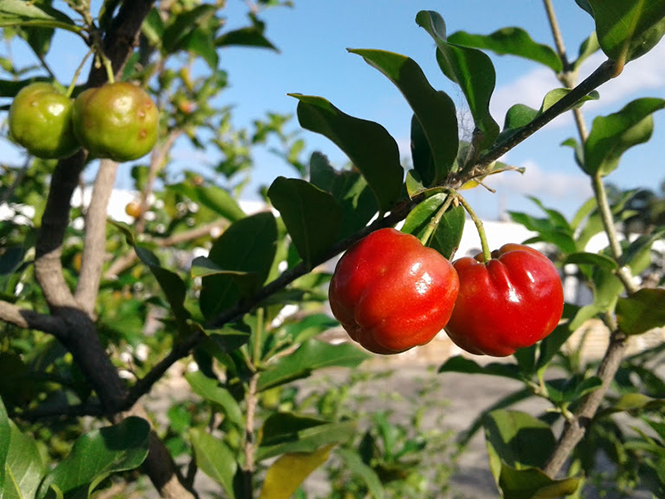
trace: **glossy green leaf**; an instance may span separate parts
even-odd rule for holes
[[[260,493],[259,499],[289,499],[308,476],[327,461],[329,457],[330,451],[333,445],[328,445],[311,452],[300,452],[284,454],[278,459],[268,468]]]
[[[280,213],[293,243],[308,269],[317,265],[336,240],[341,226],[342,210],[332,195],[308,182],[300,179],[288,179],[280,176],[275,179],[268,190],[268,196],[273,205]]]
[[[313,185],[331,194],[342,209],[342,222],[338,236],[340,240],[345,238],[366,226],[378,210],[376,199],[363,176],[357,171],[349,169],[338,171],[333,168],[323,154],[316,152],[310,158],[310,180]]]
[[[0,3],[0,27],[5,28],[5,27],[18,26],[24,27],[28,26],[54,29],[57,28],[68,30],[77,33],[82,29],[76,25],[72,19],[62,12],[45,4],[34,2],[28,2],[24,0],[3,0]]]
[[[260,374],[257,389],[261,391],[298,379],[307,377],[314,371],[321,368],[334,366],[343,367],[356,367],[370,356],[351,343],[335,345],[313,339],[305,342],[291,355],[279,358],[277,362],[268,366],[266,370]]]
[[[171,190],[176,192],[185,196],[194,202],[202,205],[233,223],[247,216],[227,190],[217,186],[197,186],[181,183],[168,186],[166,190]]]
[[[411,197],[418,191],[423,189],[427,186],[431,186],[435,184],[435,178],[437,174],[436,166],[432,154],[432,150],[422,126],[415,113],[411,120],[411,137],[410,146],[413,165],[413,170],[407,171],[407,191]],[[417,175],[417,186],[413,188],[414,174]]]
[[[587,140],[584,144],[584,162],[582,166],[583,170],[590,175],[600,174],[602,176],[608,175],[617,167],[620,159],[625,151],[634,146],[648,141],[653,131],[653,113],[665,107],[665,100],[654,98],[642,98],[632,101],[616,113],[605,116],[600,116],[594,119],[592,128]]]
[[[10,422],[11,430],[11,436],[9,440],[9,450],[5,465],[6,481],[4,487],[0,487],[0,491],[4,490],[3,499],[14,499],[33,498],[37,492],[46,470],[44,465],[36,442],[33,438],[22,433],[14,424]]]
[[[620,66],[645,54],[655,46],[665,33],[665,0],[643,0],[627,2],[623,0],[587,0],[592,10],[596,25],[596,30],[600,46],[608,57],[618,62]]]
[[[302,452],[314,452],[322,446],[344,442],[352,438],[356,430],[356,425],[354,421],[332,422],[292,413],[278,412],[270,415],[265,421],[261,433],[261,438],[257,452],[257,459],[262,460],[285,453]]]
[[[460,31],[451,34],[448,38],[449,43],[482,49],[490,50],[500,55],[512,55],[524,58],[543,64],[558,73],[562,71],[563,67],[561,60],[555,50],[547,45],[536,43],[526,31],[518,27],[508,27],[497,30],[489,35],[475,35]]]
[[[445,193],[437,193],[415,206],[407,216],[400,232],[414,235],[419,238],[425,230],[431,219],[437,212],[447,197]]]
[[[221,386],[217,380],[209,378],[200,371],[186,373],[185,377],[194,392],[205,400],[219,406],[223,411],[224,417],[239,428],[244,428],[245,421],[241,408],[228,390]]]
[[[428,246],[436,250],[449,260],[453,258],[460,244],[462,237],[466,219],[466,212],[462,206],[458,206],[447,210],[441,218],[432,235],[429,241]]]
[[[504,499],[554,499],[570,495],[576,492],[581,484],[581,479],[577,477],[572,477],[555,480],[548,477],[542,470],[534,468],[526,469],[518,469],[502,464],[499,479],[499,485]]]
[[[409,103],[420,126],[418,131],[428,144],[433,166],[425,168],[414,160],[414,166],[420,174],[425,186],[435,185],[445,179],[452,167],[458,152],[458,127],[456,111],[454,103],[448,95],[433,88],[429,83],[421,68],[414,60],[399,54],[378,50],[354,50],[349,51],[363,57],[366,62],[380,71],[395,84]]]
[[[299,122],[302,127],[325,136],[343,150],[365,178],[373,192],[382,211],[388,211],[400,197],[404,173],[401,165],[397,143],[384,127],[375,122],[359,119],[343,113],[328,101],[320,97],[290,94],[299,100],[297,111]]]
[[[290,338],[292,344],[297,344],[302,343],[310,339],[315,337],[324,332],[339,326],[339,322],[326,314],[321,313],[308,315],[303,318],[291,323],[284,325],[285,334]]]
[[[504,131],[516,130],[526,125],[538,116],[539,111],[523,104],[515,104],[507,111],[504,122]]]
[[[573,376],[568,378],[553,379],[544,382],[548,392],[548,397],[553,403],[558,405],[567,404],[579,399],[588,393],[597,389],[602,385],[602,380],[595,376],[579,380],[579,376]]]
[[[262,285],[270,272],[276,252],[277,236],[277,223],[271,212],[262,212],[252,216],[241,219],[233,223],[214,243],[207,258],[220,268],[231,272],[236,271],[256,274],[255,287]],[[202,277],[202,288],[199,300],[201,309],[206,318],[211,318],[234,305],[246,293],[253,291],[253,289],[240,289],[237,281],[238,275],[219,274]]]
[[[235,499],[233,483],[237,468],[237,464],[236,457],[227,444],[223,441],[211,435],[201,428],[192,428],[190,431],[190,438],[193,447],[197,465],[199,469],[222,486],[230,499]]]
[[[11,430],[10,421],[3,402],[2,398],[0,398],[0,491],[4,489],[6,478],[6,462],[11,441]]]
[[[617,303],[616,311],[619,328],[622,332],[628,335],[636,335],[644,333],[652,329],[665,326],[665,289],[651,289],[645,288],[638,291],[634,294],[626,298],[620,297]]]
[[[433,11],[420,11],[416,17],[417,24],[425,29],[437,44],[437,62],[445,75],[460,86],[465,96],[476,127],[479,132],[474,142],[479,152],[490,146],[499,134],[499,127],[492,117],[489,110],[490,99],[495,87],[495,70],[490,58],[478,49],[448,43],[446,36],[446,29],[444,20],[439,14]]]
[[[565,256],[562,263],[567,264],[580,264],[598,266],[611,270],[615,270],[619,267],[614,259],[605,255],[597,253],[579,252],[574,252]]]
[[[552,430],[548,424],[524,412],[503,409],[491,412],[486,418],[484,425],[488,450],[495,454],[491,459],[490,465],[495,478],[500,475],[500,468],[498,458],[504,463],[517,469],[532,467],[542,467],[549,457],[555,445],[556,441]]]
[[[51,487],[55,486],[63,493],[65,498],[77,497],[81,494],[86,497],[107,477],[113,473],[135,469],[141,465],[147,456],[149,443],[150,427],[146,420],[136,417],[130,417],[116,425],[94,430],[80,437],[75,443],[71,453],[48,474],[41,486],[39,497],[53,498],[57,496]]]
[[[505,377],[517,380],[522,380],[518,366],[514,364],[504,363],[490,363],[482,366],[476,362],[463,356],[455,356],[450,358],[442,365],[438,369],[438,373],[453,372],[468,374],[480,374]]]

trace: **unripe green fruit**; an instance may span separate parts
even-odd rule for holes
[[[154,102],[144,90],[128,82],[118,82],[86,90],[80,94],[74,102],[73,113],[74,134],[92,156],[99,158],[107,158],[120,162],[135,160],[149,153],[157,142],[159,113]]]
[[[81,147],[74,135],[72,125],[72,103],[71,99],[58,91],[53,85],[41,82],[28,85],[18,92],[10,107],[9,114],[9,131],[12,138],[19,144],[26,148],[30,154],[45,159],[57,159],[69,157],[78,151]]]

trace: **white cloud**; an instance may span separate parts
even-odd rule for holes
[[[487,185],[502,191],[522,195],[532,195],[538,197],[545,196],[571,202],[578,205],[580,200],[591,197],[592,191],[587,178],[582,173],[578,175],[546,170],[539,166],[536,162],[529,160],[520,165],[526,169],[524,174],[509,172],[496,175],[487,179]]]
[[[665,93],[665,74],[662,67],[662,62],[665,58],[665,41],[642,57],[626,65],[622,74],[599,87],[600,101],[589,101],[584,107],[593,113],[604,112],[616,112],[620,106],[615,105],[606,110],[610,105],[625,101],[639,93],[662,97]],[[561,86],[551,70],[543,67],[532,70],[511,83],[497,88],[492,98],[491,111],[496,120],[502,124],[505,114],[511,106],[517,103],[525,104],[533,108],[539,108],[546,93],[554,88]],[[585,78],[603,62],[606,58],[602,52],[597,52],[584,63],[580,71],[580,81]],[[573,122],[569,116],[561,116],[548,126],[564,126]]]

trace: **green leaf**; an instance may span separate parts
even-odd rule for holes
[[[14,26],[18,26],[25,27],[30,26],[54,29],[57,28],[68,30],[78,34],[82,29],[75,24],[73,20],[64,13],[45,4],[34,2],[28,2],[24,0],[2,0],[0,3],[0,27],[4,28]]]
[[[538,116],[539,111],[523,104],[515,104],[507,111],[504,122],[504,132],[509,131],[516,130],[526,125]]]
[[[266,370],[260,374],[257,389],[262,391],[298,379],[307,377],[314,371],[321,368],[334,366],[343,367],[356,367],[370,356],[351,343],[335,345],[311,339],[305,342],[291,355],[279,358],[277,362],[268,366]]]
[[[367,487],[369,493],[373,499],[383,499],[385,495],[384,489],[381,480],[373,468],[369,466],[363,461],[358,453],[347,449],[339,449],[336,453],[343,461],[348,471],[362,480]]]
[[[491,50],[500,55],[513,55],[534,61],[543,64],[558,73],[562,71],[563,65],[560,58],[554,49],[547,45],[536,43],[524,29],[517,27],[508,27],[497,30],[489,35],[475,35],[460,31],[451,34],[448,38],[449,43],[482,49]]]
[[[165,28],[162,40],[163,46],[163,50],[168,54],[173,53],[183,48],[183,41],[186,41],[187,37],[201,25],[207,24],[215,15],[217,11],[217,7],[213,5],[205,4],[194,7],[192,10],[185,11],[174,17],[172,22],[168,24]]]
[[[284,454],[268,468],[261,490],[259,499],[289,499],[296,491],[305,479],[314,471],[328,460],[330,450],[334,445],[328,445],[311,452],[301,452]]]
[[[331,194],[335,199],[342,210],[342,222],[338,236],[339,240],[346,238],[365,226],[377,212],[377,203],[372,191],[364,178],[358,171],[349,170],[336,171],[329,163],[327,157],[315,151],[310,158],[310,180],[313,185]]]
[[[602,176],[606,176],[616,168],[623,153],[631,147],[648,141],[653,131],[653,113],[665,107],[665,100],[654,98],[642,98],[632,101],[616,113],[605,116],[600,116],[594,119],[592,128],[588,138],[584,145],[584,162],[582,166],[583,170],[590,175],[594,175],[598,173]]]
[[[488,148],[498,136],[500,130],[489,111],[490,99],[495,87],[495,70],[490,58],[479,50],[450,43],[446,40],[446,29],[444,20],[439,14],[433,11],[420,11],[416,17],[416,23],[427,31],[437,44],[437,62],[445,75],[460,86],[465,96],[479,133],[474,141],[478,152]]]
[[[276,252],[277,238],[277,223],[271,212],[262,212],[252,216],[241,219],[231,224],[225,232],[214,242],[208,257],[218,268],[233,272],[237,271],[256,274],[254,282],[256,287],[263,285],[271,269]],[[238,282],[238,275],[220,274],[203,277],[199,303],[204,316],[209,319],[235,305],[238,300],[255,289],[239,289]]]
[[[168,186],[167,189],[178,193],[185,196],[194,202],[200,204],[208,209],[232,222],[239,220],[245,217],[246,215],[227,190],[216,186],[197,186],[181,183]]]
[[[580,308],[576,306],[568,304],[564,304],[564,308],[562,316],[563,322],[556,327],[553,332],[541,341],[539,348],[539,354],[536,365],[536,370],[539,371],[546,367],[563,345],[577,329],[576,324],[573,324],[573,319],[579,312]],[[592,315],[595,315],[595,310]]]
[[[11,430],[10,421],[7,413],[2,398],[0,398],[0,491],[4,490],[6,479],[6,463],[9,452],[9,448],[11,443]]]
[[[311,314],[295,322],[287,324],[283,328],[293,344],[297,344],[302,343],[324,332],[339,326],[339,322],[326,314]]]
[[[645,234],[632,241],[624,251],[620,259],[620,266],[630,266],[634,274],[640,274],[645,270],[642,266],[651,264],[651,248],[654,242],[665,237],[665,228],[655,230],[650,234]]]
[[[443,204],[447,196],[445,193],[437,193],[415,206],[407,216],[403,225],[401,231],[419,238],[423,235],[431,219]]]
[[[575,477],[570,477],[557,480],[554,480],[547,476],[542,470],[534,468],[526,469],[516,469],[502,463],[498,482],[504,499],[554,499],[570,495],[576,492],[581,484],[581,478]]]
[[[534,396],[532,389],[527,387],[518,390],[507,395],[480,413],[472,422],[468,429],[461,433],[458,437],[458,443],[463,448],[467,446],[477,432],[477,431],[481,429],[488,415],[494,411],[512,406],[522,401]]]
[[[628,335],[635,335],[642,334],[652,329],[665,326],[665,289],[651,289],[645,288],[639,290],[634,294],[626,298],[620,297],[617,303],[616,311],[619,328],[622,332]]]
[[[258,461],[286,453],[301,452],[313,452],[322,446],[344,442],[352,438],[356,430],[356,424],[352,421],[347,421],[334,423],[316,418],[290,413],[278,412],[270,415],[265,421],[261,433],[262,437],[256,454]]]
[[[306,266],[310,269],[317,265],[337,239],[338,232],[341,226],[342,210],[332,195],[320,189],[307,181],[299,179],[288,179],[280,176],[275,179],[268,190],[268,196],[273,205],[280,213],[293,243]]]
[[[347,115],[323,98],[298,94],[289,94],[299,100],[297,111],[299,122],[302,127],[325,136],[343,150],[365,178],[373,192],[382,211],[388,211],[400,197],[404,173],[400,162],[398,146],[393,137],[379,124],[371,121],[363,120]]]
[[[157,280],[167,299],[177,321],[184,328],[191,315],[184,305],[187,289],[185,284],[181,277],[174,272],[164,268],[160,264],[156,256],[149,249],[139,246],[135,246],[135,250],[137,255],[143,263],[147,265]]]
[[[460,356],[455,356],[448,359],[438,370],[439,373],[450,372],[454,372],[468,374],[481,374],[505,377],[517,380],[522,380],[518,366],[514,364],[502,363],[490,363],[482,366],[470,359]]]
[[[596,25],[596,30],[600,46],[608,57],[618,62],[621,69],[624,64],[645,54],[657,44],[665,32],[665,0],[641,0],[628,2],[621,0],[587,0],[592,10]]]
[[[11,430],[11,436],[9,440],[9,450],[6,462],[4,466],[7,479],[4,487],[0,487],[0,491],[4,490],[4,499],[17,498],[33,498],[37,492],[45,473],[45,468],[36,442],[30,437],[20,432],[14,424],[10,422]]]
[[[271,43],[263,34],[263,30],[256,26],[250,26],[226,32],[215,39],[214,44],[217,47],[242,46],[270,49],[279,52],[276,46]]]
[[[237,467],[236,457],[225,442],[207,433],[204,429],[196,428],[190,429],[190,437],[194,452],[198,468],[215,481],[223,486],[230,499],[235,499],[233,484],[234,477],[236,473]]]
[[[609,270],[614,270],[618,269],[618,265],[614,259],[605,255],[597,253],[579,252],[574,252],[565,256],[562,263],[565,264],[578,264],[597,266],[605,268]]]
[[[428,246],[436,250],[448,259],[452,259],[460,244],[466,220],[466,212],[462,206],[457,206],[445,212],[430,239]]]
[[[588,393],[597,389],[602,385],[602,380],[595,376],[579,380],[579,376],[573,376],[569,378],[554,379],[544,382],[548,392],[548,397],[553,403],[558,405],[567,404],[579,399]]]
[[[665,399],[661,398],[654,398],[638,392],[623,394],[616,402],[606,409],[599,412],[597,417],[599,418],[619,412],[631,412],[636,411],[641,412],[651,410],[658,410],[665,406]]]
[[[380,71],[392,81],[402,93],[413,110],[423,136],[428,144],[434,168],[425,168],[421,171],[414,160],[414,165],[420,174],[425,186],[436,185],[446,178],[452,167],[457,156],[458,146],[458,126],[455,106],[451,98],[443,92],[435,90],[429,83],[422,70],[414,60],[402,55],[386,51],[354,49],[349,52],[362,56],[366,62]]]
[[[148,453],[150,426],[146,420],[136,417],[129,417],[116,425],[91,431],[77,439],[70,454],[53,469],[46,477],[40,488],[39,497],[54,498],[56,495],[51,487],[57,487],[66,497],[86,497],[107,477],[113,473],[135,469],[142,464]]]
[[[226,418],[239,428],[244,428],[245,422],[243,414],[238,403],[227,389],[221,386],[217,380],[209,378],[200,371],[186,373],[185,377],[194,392],[205,400],[221,407]]]
[[[556,441],[552,430],[548,424],[524,412],[500,409],[492,412],[486,417],[484,425],[487,443],[491,456],[491,466],[494,476],[498,478],[499,472],[496,457],[508,465],[517,469],[532,467],[542,467],[549,457],[555,445]]]

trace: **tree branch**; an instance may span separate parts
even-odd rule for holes
[[[101,161],[85,220],[85,235],[82,264],[76,291],[75,297],[82,310],[92,316],[96,302],[105,254],[106,240],[106,224],[109,200],[115,183],[118,163],[107,159]]]
[[[59,339],[63,339],[67,334],[68,330],[66,325],[62,319],[54,316],[41,314],[27,309],[23,309],[6,301],[0,301],[0,320],[14,325],[21,328],[41,331],[50,334]]]
[[[603,381],[601,386],[583,398],[572,419],[567,422],[554,450],[550,456],[543,470],[550,478],[555,478],[564,464],[579,442],[584,436],[591,423],[594,416],[606,394],[623,358],[626,348],[626,336],[619,332],[614,332],[611,337],[610,343],[596,374]]]

